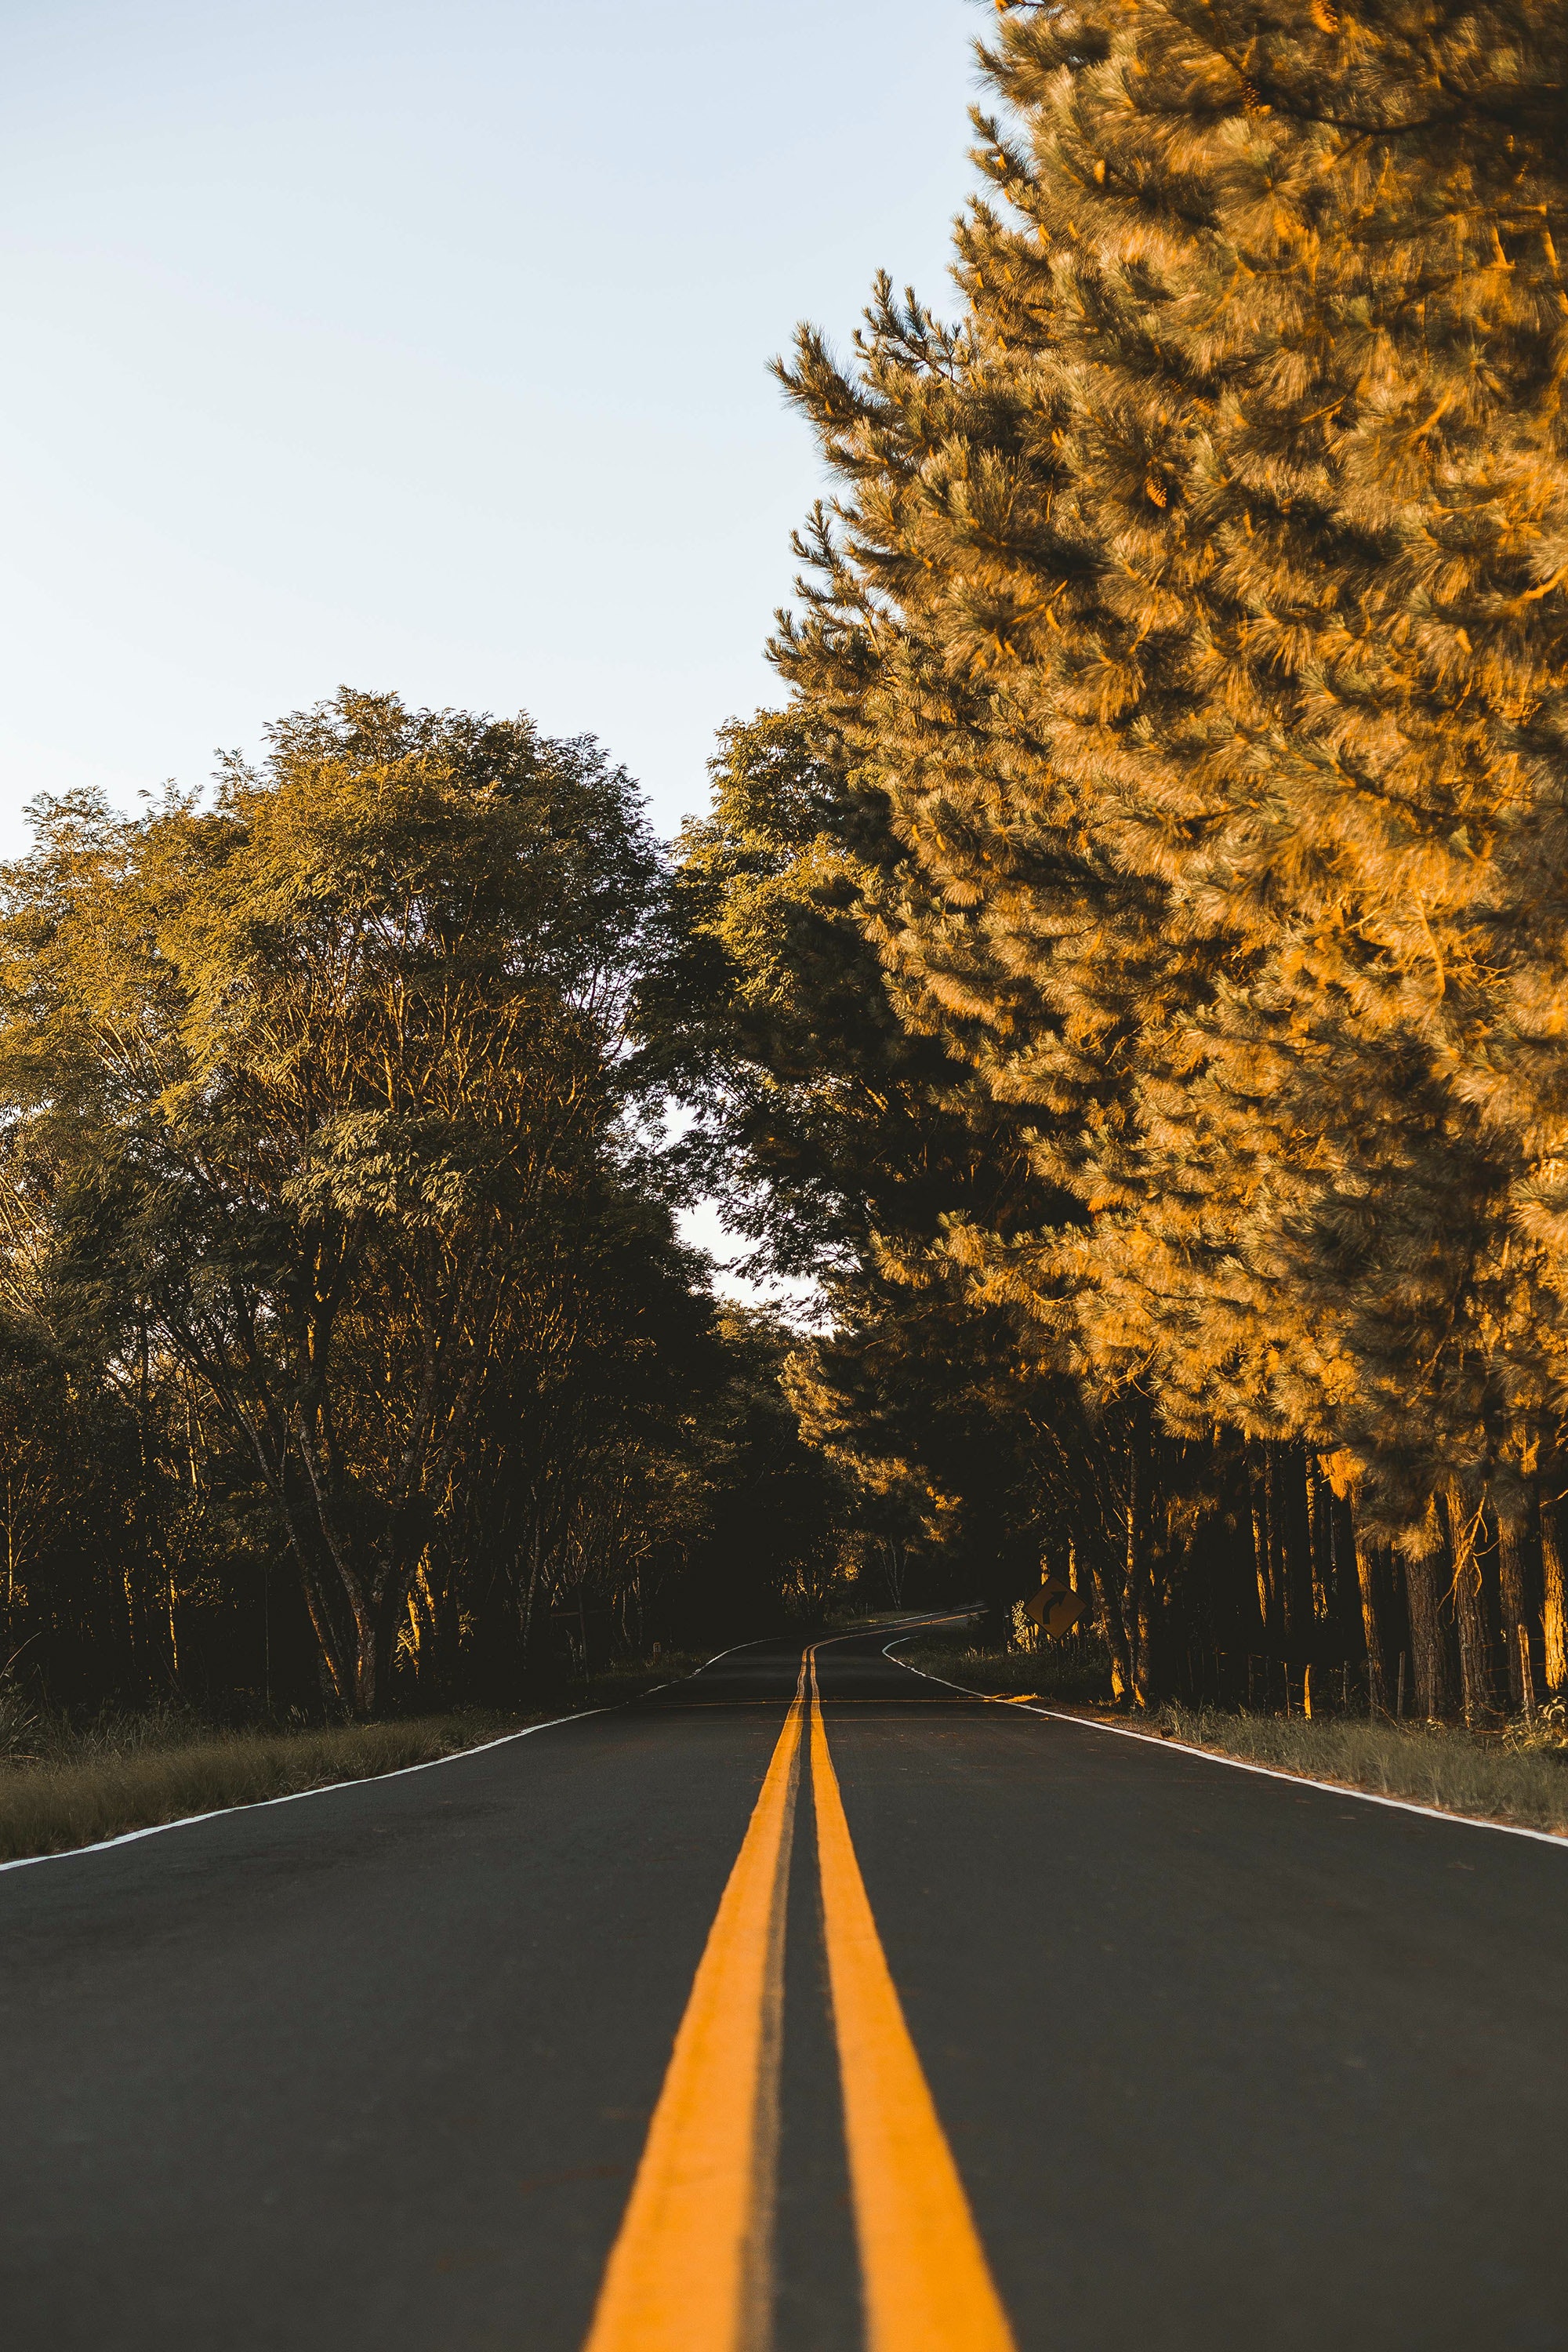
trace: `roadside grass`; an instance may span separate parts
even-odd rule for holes
[[[1271,1769],[1425,1804],[1446,1811],[1568,1834],[1568,1731],[1560,1700],[1528,1727],[1517,1721],[1494,1733],[1474,1733],[1457,1726],[1376,1721],[1348,1714],[1289,1717],[1167,1704],[1142,1717],[1116,1712],[1118,1725],[1156,1738],[1166,1737]],[[894,1657],[988,1696],[1036,1696],[1045,1702],[1110,1715],[1109,1663],[1091,1642],[1062,1643],[1035,1654],[983,1649],[929,1640],[896,1646]]]
[[[367,1779],[462,1751],[540,1719],[475,1711],[389,1722],[296,1731],[204,1729],[169,1712],[107,1719],[67,1742],[57,1734],[47,1751],[0,1762],[0,1861],[64,1852],[139,1829],[345,1781]]]
[[[1568,1747],[1552,1744],[1552,1726],[1533,1738],[1519,1724],[1495,1734],[1476,1734],[1455,1726],[1373,1722],[1349,1715],[1289,1718],[1170,1705],[1152,1716],[1152,1729],[1254,1763],[1432,1806],[1436,1809],[1568,1834]]]
[[[225,1728],[173,1704],[131,1712],[106,1711],[88,1724],[30,1704],[15,1685],[0,1680],[0,1862],[67,1852],[135,1830],[344,1782],[369,1779],[453,1755],[556,1717],[619,1704],[690,1672],[699,1661],[673,1653],[656,1662],[618,1664],[569,1686],[557,1705],[536,1713],[466,1709],[364,1725]]]
[[[1102,1645],[1091,1636],[1066,1640],[1032,1653],[978,1647],[963,1633],[948,1636],[929,1636],[893,1645],[891,1654],[897,1661],[988,1696],[1033,1696],[1066,1703],[1109,1702],[1110,1695],[1110,1659]]]

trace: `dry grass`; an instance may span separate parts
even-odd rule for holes
[[[1515,1723],[1498,1734],[1476,1735],[1458,1727],[1369,1721],[1353,1714],[1303,1718],[1167,1705],[1143,1719],[1118,1714],[1117,1722],[1274,1769],[1407,1800],[1461,1814],[1568,1834],[1568,1729],[1560,1700],[1530,1727]],[[1090,1645],[1060,1644],[1036,1654],[968,1648],[927,1640],[898,1648],[893,1656],[985,1695],[1037,1695],[1047,1703],[1081,1706],[1109,1698],[1109,1677]]]
[[[0,1861],[64,1852],[134,1830],[341,1782],[365,1779],[455,1753],[521,1727],[529,1718],[468,1712],[397,1722],[308,1730],[201,1730],[169,1716],[119,1718],[79,1734],[68,1748],[57,1735],[48,1741],[49,1752],[33,1751],[0,1763]]]
[[[1478,1736],[1456,1727],[1375,1723],[1352,1716],[1305,1718],[1229,1713],[1171,1706],[1158,1711],[1152,1725],[1187,1741],[1239,1759],[1464,1814],[1568,1834],[1568,1750],[1553,1743],[1551,1729],[1532,1739],[1519,1727],[1500,1735]]]
[[[0,1675],[0,1862],[73,1850],[124,1832],[342,1782],[372,1778],[457,1753],[554,1716],[620,1704],[689,1673],[700,1661],[674,1652],[653,1664],[620,1663],[573,1685],[558,1705],[538,1715],[468,1710],[362,1726],[219,1728],[178,1706],[163,1706],[131,1713],[108,1711],[86,1725],[32,1704],[15,1683]]]

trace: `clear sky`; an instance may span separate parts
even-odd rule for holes
[[[804,314],[847,340],[877,267],[945,301],[949,220],[965,194],[972,41],[990,19],[964,0],[8,0],[0,26],[0,256],[6,318],[0,596],[0,853],[22,844],[21,807],[35,793],[93,782],[124,806],[165,777],[205,778],[215,745],[256,746],[263,720],[353,682],[431,703],[532,712],[550,731],[593,730],[643,780],[664,831],[705,798],[703,765],[716,724],[773,691],[760,646],[790,580],[788,533],[821,485],[811,443],[765,371]]]

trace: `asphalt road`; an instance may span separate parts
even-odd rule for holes
[[[13,2352],[579,2352],[700,1958],[797,1685],[798,1649],[753,1646],[652,1698],[427,1769],[0,1874],[0,2334]],[[1350,2346],[1386,2352],[1568,2347],[1568,1851],[1384,1809],[944,1692],[878,1656],[885,1634],[820,1649],[822,1715],[876,1927],[1002,2300],[1024,2352]],[[802,1774],[787,1895],[773,2336],[776,2352],[858,2352],[860,2294],[807,1768]]]

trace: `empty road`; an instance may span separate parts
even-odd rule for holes
[[[887,1632],[820,1645],[753,1644],[652,1697],[424,1769],[0,1873],[0,2325],[16,2352],[1033,2352],[1568,2347],[1568,1849],[1377,1807],[950,1691],[881,1657]]]

